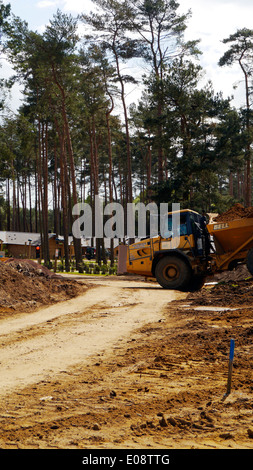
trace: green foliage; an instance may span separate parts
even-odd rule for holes
[[[3,119],[0,128],[0,181],[6,189],[0,201],[0,222],[3,227],[42,230],[46,218],[49,231],[65,234],[65,241],[71,231],[72,221],[71,208],[74,202],[73,187],[77,185],[78,199],[93,204],[95,188],[105,195],[106,203],[110,198],[125,205],[129,200],[130,180],[133,175],[135,195],[141,202],[180,202],[183,207],[220,211],[236,200],[243,200],[243,195],[239,188],[245,164],[251,157],[250,152],[253,140],[252,112],[250,106],[238,111],[232,108],[230,98],[224,99],[221,93],[215,94],[210,81],[203,85],[204,72],[196,59],[199,54],[198,41],[185,42],[184,33],[191,13],[179,14],[177,2],[170,0],[128,0],[124,2],[116,0],[95,0],[94,4],[100,8],[99,12],[81,16],[81,21],[92,30],[92,34],[80,38],[79,20],[58,10],[42,34],[29,30],[27,22],[15,16],[9,17],[10,7],[0,2],[0,27],[3,32],[3,48],[13,66],[16,75],[9,80],[9,86],[17,82],[24,84],[24,102],[15,116]],[[252,67],[253,31],[243,28],[222,42],[230,47],[220,60],[220,65],[230,65],[237,60],[247,75],[250,97],[252,90]],[[139,102],[125,109],[126,86],[143,84],[145,89]],[[135,59],[144,66],[147,74],[138,79],[124,70]],[[86,272],[115,272],[110,267],[84,264],[78,267]],[[41,208],[49,187],[52,192],[53,209]],[[239,178],[233,192],[229,185],[231,175]],[[33,207],[26,207],[30,195]],[[0,97],[0,107],[5,105]],[[70,158],[73,153],[73,166]]]
[[[2,27],[4,31],[4,29],[8,23],[6,20],[7,20],[10,15],[11,10],[11,6],[10,4],[4,5],[2,1],[3,0],[0,0],[0,28]]]
[[[252,62],[253,52],[253,30],[247,28],[243,28],[236,31],[238,32],[232,34],[227,38],[223,40],[223,44],[230,44],[230,47],[219,60],[219,66],[229,65],[228,66],[232,65],[236,62],[242,63],[242,62],[246,61],[245,65],[247,68],[251,66],[250,62]]]
[[[210,83],[202,88],[198,87],[203,73],[200,66],[192,62],[187,58],[182,57],[174,60],[170,67],[164,71],[162,92],[164,107],[160,122],[162,127],[162,144],[165,156],[167,178],[163,181],[157,181],[150,186],[150,193],[153,200],[158,203],[163,202],[180,202],[182,207],[190,207],[199,211],[199,199],[203,200],[201,206],[210,211],[212,206],[219,210],[226,198],[229,172],[237,172],[242,166],[242,154],[245,138],[242,128],[242,117],[237,111],[231,108],[229,99],[224,99],[221,94],[215,94]],[[152,156],[161,142],[156,136],[157,117],[154,111],[157,99],[157,80],[153,74],[148,82],[148,88],[137,108],[132,107],[132,115],[135,123],[142,128],[141,141],[142,145],[147,145],[148,140],[152,148]],[[152,158],[152,167],[153,173],[156,163]]]
[[[1,0],[0,1],[0,46],[2,42],[2,36],[4,33],[5,29],[8,24],[8,19],[11,11],[11,7],[10,4],[4,5]],[[3,109],[5,100],[5,96],[7,85],[7,81],[1,78],[0,79],[0,111]],[[0,64],[0,69],[1,67],[1,62]]]
[[[103,274],[107,274],[109,270],[108,266],[103,264],[102,266],[101,264],[101,273]]]

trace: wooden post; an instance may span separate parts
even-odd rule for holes
[[[31,259],[31,241],[29,241],[29,248],[28,259]]]
[[[54,264],[54,270],[55,274],[57,270],[57,262],[59,254],[59,249],[55,249]]]
[[[231,339],[230,344],[230,348],[229,363],[228,378],[227,387],[227,391],[226,395],[229,395],[231,391],[231,386],[232,374],[232,370],[234,355],[234,347],[235,343],[234,339]]]

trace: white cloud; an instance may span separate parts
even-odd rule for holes
[[[19,84],[16,83],[12,88],[10,92],[7,93],[6,98],[5,104],[10,111],[15,113],[17,109],[21,104],[23,98],[22,89]],[[1,78],[8,79],[15,74],[10,64],[4,54],[1,57],[1,64],[2,68],[0,70],[0,74]],[[0,119],[0,121],[2,116],[1,114]]]
[[[242,84],[236,92],[232,87],[243,78],[239,66],[235,65],[232,67],[219,67],[218,62],[228,46],[223,44],[222,40],[227,37],[238,29],[245,27],[253,29],[253,4],[252,0],[190,0],[178,0],[180,5],[179,10],[182,13],[186,13],[190,8],[192,11],[192,16],[189,21],[185,36],[187,40],[194,39],[201,39],[200,46],[202,53],[200,60],[202,66],[206,72],[205,77],[206,82],[209,78],[213,83],[216,92],[222,91],[225,97],[235,94],[235,98],[234,105],[239,106],[244,105],[244,90]],[[92,0],[37,0],[34,2],[23,0],[9,0],[12,5],[13,12],[29,22],[30,27],[42,33],[46,25],[54,12],[54,9],[58,8],[67,13],[71,13],[74,16],[83,12],[89,13],[95,6]],[[132,101],[134,93],[130,93],[128,99]],[[80,24],[80,31],[83,31],[84,26]],[[2,77],[5,65],[1,71]],[[32,2],[34,7],[29,6]],[[9,3],[7,0],[3,3]]]
[[[239,29],[246,27],[252,30],[253,4],[252,0],[191,0],[190,5],[192,16],[188,23],[188,27],[185,34],[186,40],[195,39],[201,39],[199,46],[202,53],[200,60],[201,64],[206,72],[206,79],[210,79],[213,83],[216,92],[223,91],[224,97],[235,95],[234,105],[239,106],[244,105],[244,92],[242,84],[235,92],[233,86],[243,79],[240,69],[236,64],[232,67],[219,67],[217,63],[228,47],[222,43],[222,40],[235,32]],[[189,4],[188,0],[180,0],[180,13],[189,11]]]
[[[59,4],[59,1],[57,0],[56,1],[52,0],[43,0],[39,2],[35,5],[39,8],[46,8],[58,6],[56,5]]]
[[[67,13],[76,14],[84,13],[88,13],[93,9],[94,11],[95,5],[92,1],[93,0],[40,0],[36,5],[37,8],[43,9],[56,7]]]
[[[94,6],[95,6],[92,0],[63,0],[63,7],[64,11],[70,11],[68,12],[78,13],[89,12],[93,9],[94,11]]]

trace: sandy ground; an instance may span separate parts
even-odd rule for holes
[[[164,290],[155,283],[132,278],[86,278],[79,276],[77,281],[87,286],[86,291],[77,297],[29,312],[11,314],[0,318],[0,369],[1,373],[0,396],[0,448],[5,449],[142,449],[253,449],[252,344],[253,321],[251,305],[227,306],[208,302],[208,309],[192,296],[190,300],[185,293]],[[226,397],[230,338],[236,339],[231,393]]]

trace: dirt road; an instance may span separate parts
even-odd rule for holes
[[[48,377],[63,370],[67,370],[81,362],[83,364],[90,360],[93,355],[100,355],[115,347],[118,341],[127,341],[133,332],[144,325],[161,319],[163,315],[163,309],[169,301],[178,298],[183,298],[184,294],[173,292],[168,293],[155,285],[133,282],[108,281],[97,278],[85,283],[89,285],[88,292],[79,297],[44,308],[33,314],[15,315],[9,319],[0,321],[1,373],[0,395],[8,390],[23,387]]]
[[[30,313],[16,313],[0,320],[1,383],[0,388],[0,448],[238,448],[252,448],[253,425],[252,418],[252,382],[250,361],[252,350],[250,335],[252,331],[252,318],[250,309],[235,311],[223,309],[219,310],[197,310],[186,305],[186,294],[164,290],[155,283],[125,279],[95,278],[83,281],[89,287],[83,295]],[[237,367],[233,377],[233,391],[225,400],[228,346],[231,334],[236,336]],[[242,318],[245,323],[243,332],[241,326]]]

